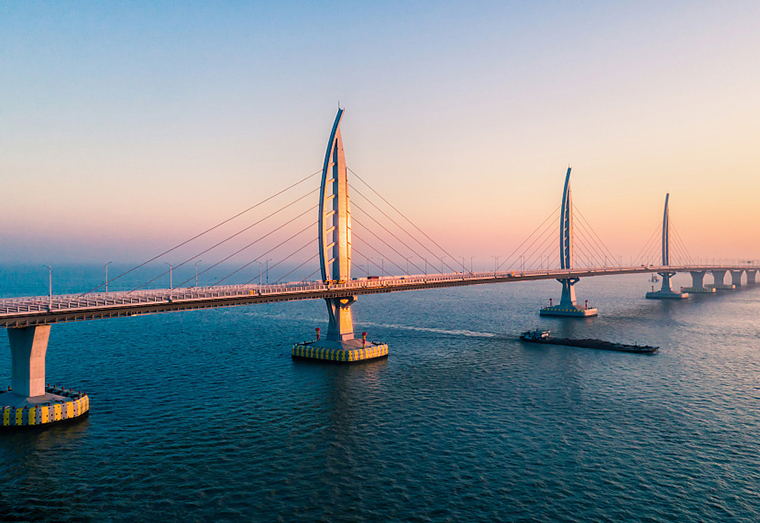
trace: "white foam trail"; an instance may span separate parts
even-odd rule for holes
[[[487,337],[489,338],[501,336],[499,334],[466,330],[467,329],[445,329],[425,327],[420,327],[398,324],[392,324],[362,321],[357,321],[355,325],[366,326],[370,326],[384,328],[408,330],[455,336],[478,337]],[[272,314],[249,312],[248,315],[271,319],[282,320],[293,320],[298,319],[299,321],[310,322],[320,324],[325,322],[325,318],[295,318],[292,316],[284,314]]]
[[[422,327],[418,327],[406,325],[369,322],[361,321],[356,324],[363,325],[374,326],[384,328],[400,329],[427,332],[457,336],[478,337],[497,337],[499,334],[492,333],[488,333],[459,329],[452,330],[446,329]]]

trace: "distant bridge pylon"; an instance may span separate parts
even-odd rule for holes
[[[571,167],[567,167],[563,190],[559,224],[559,250],[560,268],[564,270],[572,270],[574,265],[574,209],[572,201],[571,176]],[[547,316],[586,317],[595,316],[599,313],[596,308],[586,306],[578,307],[574,285],[581,279],[577,277],[563,278],[558,279],[562,286],[561,298],[559,305],[550,305],[540,310],[540,315]]]
[[[672,290],[670,280],[676,273],[668,270],[657,273],[661,276],[661,289],[657,291],[653,290],[646,293],[646,299],[684,299],[689,297],[688,292],[676,292]],[[661,265],[665,267],[670,267],[670,236],[669,193],[667,193],[665,198],[661,234]]]

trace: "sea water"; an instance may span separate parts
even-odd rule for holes
[[[529,282],[361,296],[353,307],[357,331],[390,345],[389,359],[347,366],[290,360],[291,343],[313,338],[314,327],[326,328],[326,305],[320,301],[283,303],[53,325],[47,356],[47,381],[86,391],[91,397],[91,416],[75,423],[35,430],[0,433],[0,519],[350,521],[362,520],[463,521],[635,520],[654,521],[759,521],[760,509],[760,287],[672,301],[645,300],[647,275],[586,278],[576,285],[580,302],[588,298],[601,316],[589,319],[538,318],[538,309],[560,293],[557,281]],[[548,328],[556,334],[662,346],[653,356],[525,343],[515,339],[521,330]],[[45,293],[46,273],[27,279],[23,270],[7,268],[0,277],[2,297]],[[56,273],[58,293],[81,289],[86,267]],[[5,335],[0,342],[0,387],[10,383],[10,362]],[[676,285],[690,282],[679,275]]]

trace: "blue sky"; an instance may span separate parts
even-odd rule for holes
[[[658,220],[663,192],[672,191],[674,220],[696,253],[759,257],[757,223],[759,103],[760,4],[753,2],[275,2],[8,2],[0,4],[0,172],[6,184],[3,260],[139,258],[257,200],[320,166],[327,134],[338,101],[347,108],[344,131],[349,164],[455,251],[484,257],[509,250],[557,205],[566,164],[574,164],[576,201],[617,253],[634,255]]]

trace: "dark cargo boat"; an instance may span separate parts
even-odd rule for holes
[[[520,336],[520,340],[533,343],[560,345],[608,350],[634,353],[649,354],[655,353],[660,347],[645,345],[634,345],[618,343],[595,339],[577,339],[552,337],[550,331],[546,330],[534,330],[523,332]]]

